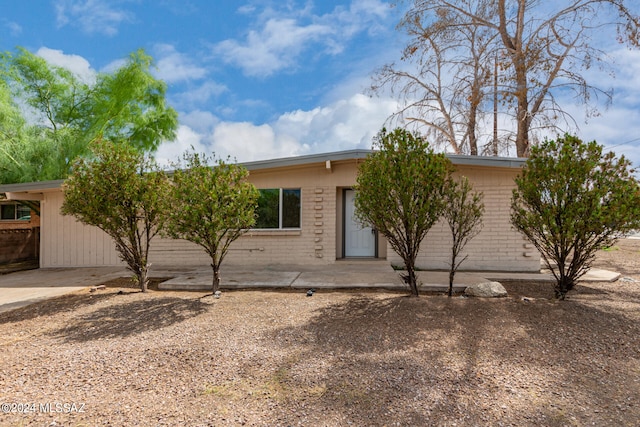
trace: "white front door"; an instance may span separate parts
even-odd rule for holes
[[[345,211],[344,220],[344,257],[375,257],[376,235],[373,229],[367,226],[363,227],[358,221],[355,216],[355,207],[354,203],[355,195],[355,190],[345,190],[345,198],[344,207]]]

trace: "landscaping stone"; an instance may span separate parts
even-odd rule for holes
[[[493,281],[488,281],[468,286],[465,290],[465,295],[479,297],[507,297],[507,291],[501,283]]]

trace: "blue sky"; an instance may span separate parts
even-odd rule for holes
[[[384,0],[62,0],[37,1],[6,1],[0,21],[0,50],[11,50],[22,46],[56,64],[68,67],[82,75],[113,69],[132,51],[142,47],[157,60],[155,74],[168,83],[168,101],[179,112],[180,124],[177,142],[163,144],[157,154],[159,160],[175,159],[192,144],[199,151],[211,152],[245,161],[356,148],[369,148],[373,137],[396,107],[395,101],[387,96],[371,97],[362,93],[370,83],[371,72],[386,63],[399,59],[404,39],[395,28],[401,13]],[[640,54],[620,49],[612,52],[618,62],[615,81],[596,74],[593,78],[613,87],[616,93],[613,106],[585,125],[580,106],[569,106],[580,125],[579,136],[611,146],[640,165],[640,113]]]

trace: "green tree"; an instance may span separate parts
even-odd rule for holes
[[[449,283],[448,294],[451,298],[453,291],[453,283],[455,274],[460,265],[467,259],[468,255],[461,259],[457,259],[468,242],[476,236],[482,230],[482,218],[484,211],[483,197],[482,193],[472,192],[472,186],[467,177],[462,176],[459,181],[450,180],[447,185],[445,196],[445,204],[443,214],[452,234],[452,248],[449,275]]]
[[[412,296],[419,296],[415,269],[415,263],[421,244],[427,233],[438,220],[443,212],[445,184],[449,178],[452,168],[450,161],[442,154],[435,154],[427,142],[421,137],[403,129],[397,129],[389,133],[383,129],[374,140],[374,149],[378,150],[371,154],[358,170],[355,202],[357,218],[364,224],[370,224],[386,237],[390,245],[403,260],[407,273],[402,277],[408,285]]]
[[[249,172],[240,165],[227,163],[220,159],[216,160],[196,153],[184,153],[185,169],[179,169],[174,172],[172,179],[173,184],[170,193],[171,208],[168,212],[165,233],[170,237],[188,240],[202,247],[211,258],[211,266],[213,271],[212,292],[218,291],[220,284],[220,268],[231,244],[255,224],[255,214],[259,193],[252,184],[246,181]],[[211,159],[215,162],[214,168],[209,166]]]
[[[0,183],[10,183],[19,182],[24,179],[29,180],[35,170],[27,168],[22,160],[27,157],[43,159],[53,154],[49,152],[40,151],[39,135],[32,128],[28,128],[19,108],[15,105],[8,88],[4,82],[0,80]],[[40,206],[38,201],[22,201],[39,215],[40,215]],[[39,169],[47,163],[43,160],[35,165]]]
[[[98,227],[113,239],[120,257],[131,271],[142,292],[147,290],[150,264],[148,259],[151,240],[161,229],[167,205],[168,179],[152,159],[130,146],[103,141],[96,141],[92,146],[94,156],[87,158],[79,158],[74,164],[73,171],[63,184],[64,200],[61,211],[65,215],[73,215],[82,223]]]
[[[19,109],[15,104],[6,83],[0,81],[0,176],[4,176],[0,183],[6,183],[17,182],[14,177],[20,176],[19,172],[16,175],[15,170],[20,172],[21,164],[14,156],[20,152],[16,149],[24,143],[24,133],[25,121]]]
[[[140,50],[131,54],[123,66],[111,73],[97,73],[94,81],[88,82],[64,68],[51,65],[45,60],[20,47],[16,54],[4,53],[1,57],[0,109],[7,112],[12,109],[12,114],[19,112],[22,118],[2,122],[3,131],[0,135],[0,150],[6,157],[0,161],[0,183],[26,182],[66,178],[76,157],[88,155],[90,142],[101,139],[129,145],[143,151],[154,151],[162,141],[174,139],[178,123],[177,114],[165,101],[166,85],[151,75],[152,58]]]
[[[556,279],[555,296],[562,300],[593,262],[597,250],[612,245],[620,234],[640,227],[640,184],[634,177],[629,161],[623,157],[617,158],[613,152],[603,153],[603,147],[594,142],[585,143],[576,137],[567,135],[554,141],[545,141],[538,147],[533,147],[529,158],[516,182],[511,205],[511,223],[534,244]]]

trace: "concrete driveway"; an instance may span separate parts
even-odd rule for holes
[[[6,311],[28,305],[35,302],[87,288],[111,279],[128,275],[124,268],[114,267],[102,267],[98,268],[80,268],[40,269],[21,271],[0,275],[0,312]]]

